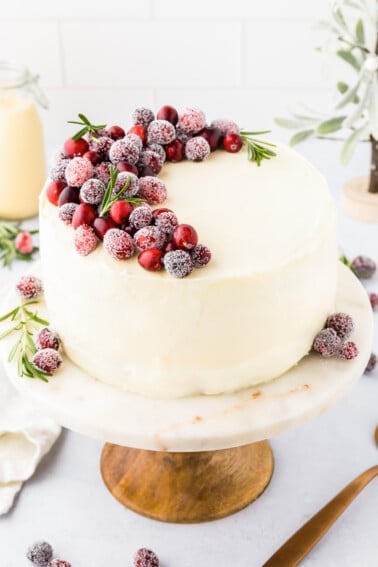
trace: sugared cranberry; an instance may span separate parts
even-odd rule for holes
[[[146,149],[146,150],[142,151],[138,163],[138,167],[143,168],[148,165],[156,176],[161,170],[162,164],[160,156],[156,153],[150,150]]]
[[[75,187],[80,187],[85,181],[93,176],[94,171],[92,163],[88,159],[81,157],[74,157],[67,166],[65,171],[65,175],[66,179],[68,185]]]
[[[123,128],[117,125],[115,125],[108,128],[107,127],[107,131],[109,135],[113,140],[117,140],[122,138],[125,136],[125,132]]]
[[[112,194],[115,198],[120,191],[122,191],[120,198],[127,198],[134,197],[138,193],[139,189],[139,180],[137,176],[130,172],[120,172],[117,177],[117,179]]]
[[[210,262],[211,258],[211,253],[209,249],[205,246],[201,244],[197,244],[191,251],[191,257],[193,264],[195,268],[201,268],[206,266]]]
[[[176,139],[165,147],[166,157],[168,161],[175,163],[179,162],[183,160],[185,156],[185,146],[180,140]]]
[[[339,358],[341,358],[347,360],[351,360],[357,357],[359,353],[358,349],[355,343],[351,341],[348,341],[341,345],[339,349],[338,354]]]
[[[63,223],[67,225],[71,225],[72,223],[73,214],[78,206],[78,204],[74,203],[67,203],[62,205],[59,209],[59,213],[58,214],[60,219]]]
[[[120,229],[115,228],[107,231],[104,237],[104,247],[110,256],[117,260],[121,260],[130,258],[134,253],[135,248],[133,239],[131,237],[128,233]]]
[[[161,208],[154,209],[152,212],[153,218],[155,220],[161,214],[165,212],[174,212],[170,209],[165,207],[161,207]]]
[[[72,140],[74,139],[70,138],[65,141],[64,146],[64,150],[66,157],[73,158],[77,156],[81,156],[88,151],[89,147],[88,143],[85,139],[81,138],[77,140]]]
[[[185,132],[179,127],[176,127],[176,139],[177,139],[185,145],[187,142],[192,136],[192,135]]]
[[[58,199],[58,206],[60,207],[68,203],[80,203],[80,191],[78,188],[72,187],[68,187],[66,186],[61,193]]]
[[[93,228],[96,235],[102,241],[107,231],[118,226],[117,225],[110,217],[99,217],[94,220],[93,224]]]
[[[206,125],[206,119],[205,115],[202,110],[195,108],[188,108],[180,115],[178,123],[179,128],[186,133],[192,135],[197,133],[203,129]]]
[[[55,350],[59,350],[60,342],[58,334],[53,330],[47,327],[45,327],[39,331],[36,337],[35,341],[36,347],[37,345],[38,350],[43,349],[50,348]]]
[[[110,166],[111,166],[110,162],[103,162],[95,166],[95,176],[99,179],[106,185],[107,185],[110,179]]]
[[[176,248],[184,250],[191,250],[197,245],[198,241],[198,235],[195,229],[191,225],[185,224],[181,224],[174,230],[173,237],[173,241]]]
[[[89,150],[83,154],[83,157],[87,159],[94,165],[96,165],[100,163],[101,159],[100,155],[95,151],[91,150]]]
[[[89,146],[90,150],[96,152],[100,156],[101,160],[107,160],[109,155],[109,150],[113,143],[113,141],[110,137],[106,136],[101,136],[99,137],[93,137],[90,139]]]
[[[43,286],[42,281],[38,278],[34,276],[30,275],[31,276],[26,275],[20,277],[16,284],[16,290],[19,296],[23,299],[29,300],[32,299],[37,299],[43,295]]]
[[[110,216],[115,223],[119,225],[125,224],[128,220],[133,210],[133,206],[129,202],[121,200],[118,200],[111,206],[110,211]]]
[[[202,161],[208,157],[210,153],[210,146],[208,142],[204,138],[200,136],[196,136],[187,141],[185,148],[185,155],[187,159],[196,162]]]
[[[166,120],[154,120],[149,124],[147,132],[148,140],[149,143],[156,143],[164,145],[168,144],[174,140],[176,135],[175,128],[171,123]]]
[[[210,127],[219,129],[221,133],[221,135],[224,135],[228,133],[240,134],[240,129],[238,125],[233,121],[225,119],[218,119],[213,121],[212,122],[210,126]]]
[[[177,124],[178,120],[178,114],[177,110],[173,107],[168,105],[164,105],[166,106],[161,107],[159,111],[157,113],[157,119],[161,120],[165,120],[169,122],[175,126]]]
[[[98,205],[101,203],[105,193],[106,188],[104,183],[100,179],[92,178],[84,182],[80,190],[80,198],[81,202],[87,203],[93,205]]]
[[[161,249],[163,247],[165,240],[164,234],[160,231],[158,227],[154,226],[148,226],[138,230],[134,235],[134,241],[136,245],[139,250],[147,250],[153,248],[157,248]]]
[[[96,217],[96,212],[94,208],[90,205],[86,203],[80,203],[74,212],[72,219],[72,225],[75,230],[82,225],[92,225],[92,224]]]
[[[139,193],[141,197],[147,200],[149,204],[155,205],[163,203],[167,196],[167,191],[164,182],[157,178],[150,176],[146,176],[139,179]]]
[[[315,338],[313,346],[314,350],[326,358],[332,357],[338,352],[341,342],[341,341],[335,330],[331,328],[328,328],[321,331]]]
[[[137,168],[136,166],[125,161],[121,161],[119,162],[118,162],[116,168],[117,166],[118,171],[123,172],[128,172],[132,173],[137,176],[138,176],[139,173]]]
[[[165,269],[173,276],[179,278],[183,278],[189,275],[193,270],[193,264],[189,253],[183,250],[175,250],[165,254],[163,260]]]
[[[134,556],[134,567],[159,567],[159,560],[156,554],[152,550],[145,548],[141,548],[137,550]]]
[[[138,136],[141,140],[144,145],[147,139],[147,135],[146,128],[139,124],[137,124],[133,126],[128,130],[128,134],[134,134]]]
[[[350,336],[353,330],[354,326],[353,320],[349,314],[340,312],[341,313],[336,313],[329,316],[326,323],[326,327],[331,328],[335,331],[340,338],[344,340]]]
[[[140,147],[135,143],[129,139],[123,138],[114,142],[109,151],[109,157],[111,162],[115,165],[117,165],[119,161],[124,161],[128,162],[132,164],[136,164],[139,158],[140,151]]]
[[[31,234],[28,232],[24,231],[19,233],[18,233],[15,239],[15,247],[18,252],[24,255],[30,254],[33,250],[33,242]]]
[[[52,167],[50,171],[49,177],[53,180],[56,180],[65,181],[65,171],[67,166],[70,161],[69,159],[63,159]]]
[[[364,373],[367,374],[371,373],[375,368],[377,363],[377,356],[376,354],[372,352],[370,356],[369,360],[365,369]]]
[[[156,215],[154,215],[155,220],[155,224],[164,235],[167,241],[172,238],[174,231],[178,225],[178,220],[176,215],[172,211],[166,210],[168,211],[163,211]]]
[[[373,311],[376,311],[378,308],[378,294],[373,292],[369,293],[369,300]]]
[[[36,367],[46,373],[54,373],[58,369],[62,362],[62,358],[58,351],[54,349],[49,348],[45,348],[37,351],[32,360],[35,367]],[[38,564],[42,565],[41,563]]]
[[[26,557],[34,564],[39,567],[46,567],[51,559],[53,555],[53,551],[52,547],[48,542],[42,541],[37,541],[30,546],[27,550]]]
[[[162,250],[156,248],[152,248],[143,251],[139,253],[138,257],[138,261],[141,266],[145,269],[149,271],[157,271],[161,270],[162,266],[162,262],[163,256]]]
[[[222,143],[223,147],[227,152],[231,153],[235,153],[239,152],[243,145],[243,141],[240,135],[235,133],[227,133],[224,137]]]
[[[58,559],[54,559],[49,562],[48,567],[72,567],[71,563],[65,560]]]
[[[92,227],[91,227],[86,224],[82,224],[75,230],[74,239],[74,245],[78,253],[84,256],[86,256],[95,250],[97,246],[98,242],[96,235]]]
[[[208,143],[211,151],[214,151],[219,148],[221,142],[222,136],[222,134],[220,130],[216,128],[206,127],[198,133],[198,136],[200,136],[204,138]]]
[[[151,224],[152,218],[152,212],[151,208],[147,205],[143,205],[134,209],[131,213],[129,219],[129,223],[132,228],[138,230],[142,228]]]
[[[132,115],[132,120],[134,124],[139,124],[147,128],[149,124],[153,121],[155,117],[153,111],[145,107],[139,107],[134,110],[134,111]]]
[[[376,264],[374,260],[369,257],[360,255],[351,262],[350,267],[357,277],[361,279],[366,279],[371,278],[374,274],[376,270]]]
[[[147,149],[152,151],[159,155],[161,161],[161,165],[163,165],[166,159],[166,154],[163,146],[154,142],[152,142],[147,145]]]
[[[140,153],[142,151],[143,147],[143,143],[140,137],[136,134],[132,132],[129,132],[123,139],[129,143],[134,144],[138,147]]]
[[[46,196],[50,203],[51,203],[56,206],[58,205],[59,196],[60,196],[62,192],[66,187],[66,183],[62,181],[56,180],[49,183],[49,184],[46,188]]]

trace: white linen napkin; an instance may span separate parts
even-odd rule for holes
[[[61,432],[61,428],[51,419],[40,414],[38,410],[19,396],[10,384],[0,363],[0,515],[7,513],[12,506],[16,495],[20,490],[24,482],[33,475],[41,459],[49,451]],[[0,293],[5,291],[14,278],[1,274],[0,281]]]

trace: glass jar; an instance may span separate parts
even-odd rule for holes
[[[14,62],[6,61],[0,61],[0,217],[8,219],[23,219],[35,215],[38,210],[38,196],[43,186],[46,174],[42,123],[36,106],[36,102],[47,109],[47,102],[37,83],[38,77],[31,74],[25,66]]]

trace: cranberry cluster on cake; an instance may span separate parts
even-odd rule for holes
[[[188,108],[180,115],[172,106],[163,106],[156,115],[148,108],[140,107],[133,112],[132,119],[133,124],[126,130],[119,126],[92,125],[84,115],[79,114],[81,128],[74,136],[66,141],[62,150],[55,157],[55,162],[50,173],[51,181],[46,189],[46,196],[52,204],[59,207],[59,217],[62,222],[75,228],[74,245],[79,254],[86,256],[95,250],[101,240],[107,253],[116,260],[127,260],[137,252],[139,265],[148,271],[158,271],[164,268],[171,275],[180,278],[187,276],[195,269],[205,267],[211,259],[210,249],[199,242],[195,228],[189,224],[180,222],[175,212],[168,208],[152,208],[164,203],[167,197],[167,189],[164,182],[156,177],[163,167],[165,160],[176,163],[185,159],[198,162],[207,158],[211,152],[221,148],[231,153],[239,152],[243,145],[243,140],[236,122],[225,120],[217,120],[207,125],[205,114],[197,108]]]

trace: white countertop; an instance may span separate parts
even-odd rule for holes
[[[25,548],[36,539],[47,539],[61,557],[71,561],[73,567],[110,567],[114,565],[132,565],[132,553],[141,546],[153,548],[159,556],[163,567],[259,567],[301,525],[355,476],[377,462],[378,454],[373,437],[378,420],[378,369],[368,377],[363,377],[349,396],[323,416],[295,430],[272,439],[275,462],[273,478],[265,493],[252,505],[231,517],[210,523],[195,525],[176,525],[159,523],[142,517],[122,507],[107,491],[100,478],[99,459],[102,446],[101,442],[66,431],[39,468],[35,476],[24,488],[12,512],[0,520],[0,567],[19,567],[31,565],[24,557]],[[373,481],[337,522],[302,564],[317,567],[376,567],[378,554],[378,494],[377,481]],[[368,170],[368,146],[361,146],[351,166],[343,170],[338,164],[338,143],[315,141],[300,150],[325,174],[336,197],[344,180]],[[350,220],[340,214],[340,245],[350,258],[362,252],[378,260],[378,225],[364,225]],[[367,287],[378,292],[378,274]],[[378,352],[378,336],[376,332],[375,349]]]

